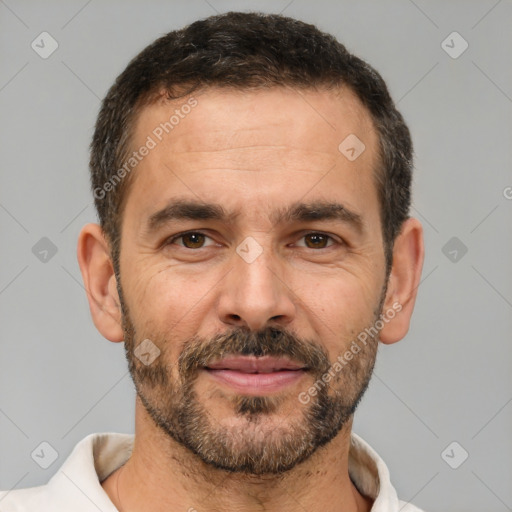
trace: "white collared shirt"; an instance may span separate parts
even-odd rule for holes
[[[0,492],[0,512],[118,512],[101,485],[102,481],[127,461],[133,451],[134,434],[106,433],[95,433],[87,436],[78,443],[61,467],[46,485]],[[349,456],[349,472],[351,480],[360,492],[374,500],[371,512],[422,512],[421,510],[398,499],[396,492],[391,483],[388,469],[382,458],[361,438],[352,432]]]

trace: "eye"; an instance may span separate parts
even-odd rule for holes
[[[205,247],[204,243],[206,239],[212,240],[211,238],[200,232],[188,232],[175,236],[167,241],[166,244],[170,245],[181,239],[182,243],[175,244],[188,249],[199,249]]]
[[[174,244],[189,249],[199,249],[216,244],[213,240],[202,232],[187,232],[172,237],[165,243],[168,245]],[[319,232],[312,232],[304,235],[301,239],[305,241],[304,245],[298,244],[296,245],[312,249],[324,249],[337,243],[332,236]],[[212,243],[205,245],[206,240],[210,240]],[[181,241],[180,243],[176,243],[176,241]]]
[[[301,238],[305,240],[305,247],[313,249],[323,249],[331,246],[335,242],[334,238],[330,236],[323,233],[315,232],[311,232],[313,233],[308,233]],[[329,245],[326,245],[329,241],[333,242]]]

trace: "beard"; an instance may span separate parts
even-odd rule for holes
[[[125,354],[138,397],[155,424],[170,438],[187,449],[209,466],[226,471],[254,475],[281,474],[295,467],[333,439],[352,417],[369,383],[376,358],[378,339],[374,337],[326,383],[322,379],[332,366],[325,349],[318,344],[276,327],[268,327],[259,331],[237,328],[209,339],[194,336],[184,342],[176,364],[172,365],[166,356],[170,341],[167,337],[147,332],[138,335],[125,303],[119,293],[123,315],[123,327],[125,335]],[[285,356],[304,365],[311,380],[309,386],[303,385],[303,392],[316,382],[317,392],[305,405],[299,401],[298,394],[280,394],[276,396],[246,396],[239,394],[223,395],[228,401],[232,411],[229,418],[216,419],[212,414],[213,409],[207,405],[211,395],[201,398],[194,387],[198,374],[214,360],[228,355]],[[134,352],[139,343],[148,338],[160,351],[160,355],[149,365],[143,364]],[[384,289],[378,309],[374,313],[376,320],[381,313],[385,295]],[[232,419],[233,413],[236,421],[222,422]]]

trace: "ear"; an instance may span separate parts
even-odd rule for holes
[[[120,303],[116,284],[116,279],[109,249],[109,245],[100,226],[92,223],[84,226],[80,233],[77,248],[77,256],[87,295],[93,321],[96,327],[103,336],[113,342],[119,342],[124,340],[124,335],[122,327],[122,317]]]
[[[383,308],[384,321],[384,326],[380,332],[380,342],[387,344],[391,344],[400,340],[407,334],[420,282],[424,258],[423,230],[421,224],[417,219],[409,218],[404,223],[401,230],[395,241],[393,251],[393,261],[388,283],[388,287]]]

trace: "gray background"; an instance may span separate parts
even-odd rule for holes
[[[0,216],[1,229],[0,264],[0,489],[34,486],[49,481],[78,441],[93,431],[134,432],[134,392],[121,345],[106,342],[92,324],[76,258],[76,240],[82,224],[96,219],[88,182],[88,147],[100,100],[131,57],[160,35],[202,17],[229,10],[258,10],[281,13],[310,22],[337,36],[351,50],[380,70],[412,130],[416,153],[414,213],[425,227],[426,261],[411,330],[402,343],[381,347],[373,381],[356,415],[355,428],[385,459],[400,497],[430,511],[512,511],[512,348],[510,334],[512,327],[512,237],[509,230],[512,210],[512,68],[510,63],[512,8],[511,1],[440,1],[400,0],[350,2],[289,0],[271,2],[207,0],[134,2],[0,0],[0,125],[1,159]],[[41,469],[30,456],[43,440],[51,444],[59,458],[47,469]],[[43,30],[49,32],[60,47],[45,60],[30,47]],[[452,58],[441,45],[456,30],[470,46],[457,58]],[[32,247],[45,236],[57,247],[56,255],[41,253],[41,246]],[[463,41],[456,35],[443,44],[452,53],[461,50]],[[470,455],[456,470],[449,467],[462,462],[465,451]],[[443,452],[454,440],[459,444]]]

